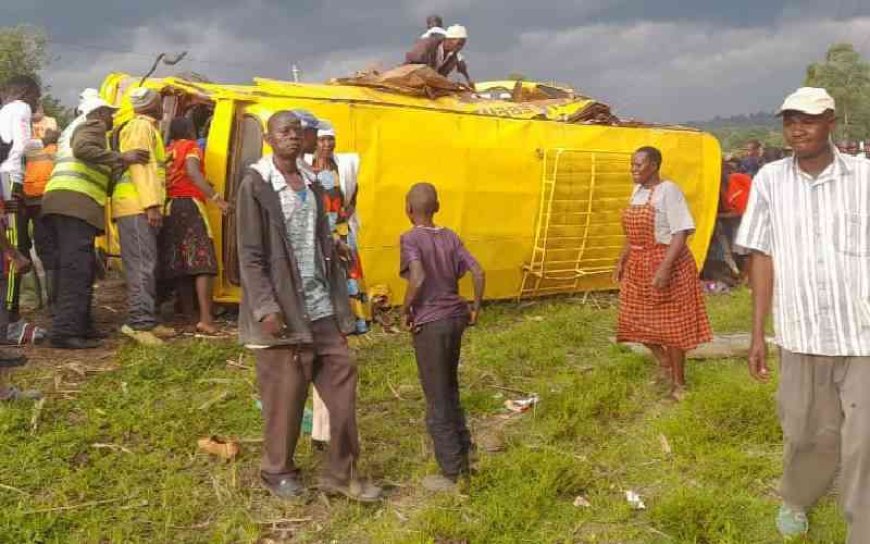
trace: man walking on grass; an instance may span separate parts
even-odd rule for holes
[[[808,511],[826,494],[839,473],[841,502],[849,528],[849,544],[870,543],[870,160],[839,153],[830,140],[836,124],[835,102],[823,88],[800,88],[786,99],[780,110],[785,138],[795,156],[765,165],[755,179],[736,243],[752,251],[750,273],[753,301],[752,343],[749,358],[750,373],[762,382],[770,378],[766,362],[765,321],[773,306],[777,342],[780,347],[781,372],[778,399],[780,420],[784,434],[784,471],[780,490],[783,502],[776,523],[785,538],[798,538],[808,532]]]
[[[350,308],[346,278],[323,206],[323,190],[307,171],[300,171],[298,162],[303,128],[298,117],[289,111],[279,111],[268,120],[266,141],[274,151],[253,165],[240,184],[237,203],[238,239],[242,294],[239,324],[240,341],[254,351],[264,422],[264,449],[260,475],[264,486],[277,497],[290,500],[305,492],[294,460],[309,384],[313,383],[329,410],[330,434],[328,457],[320,485],[326,492],[339,493],[359,502],[379,501],[382,490],[356,476],[355,466],[359,451],[356,417],[357,369],[344,336],[355,329],[355,320]]]

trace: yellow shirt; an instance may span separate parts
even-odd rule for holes
[[[137,149],[147,149],[150,154],[150,163],[143,165],[131,165],[120,182],[116,185],[112,199],[112,214],[114,219],[127,216],[142,214],[146,208],[163,207],[166,198],[165,177],[165,154],[163,142],[156,120],[150,117],[138,114],[122,128],[119,137],[120,153]],[[127,178],[133,183],[123,183]]]

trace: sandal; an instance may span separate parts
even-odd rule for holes
[[[201,322],[197,322],[195,329],[195,338],[222,338],[228,336],[221,331],[217,328],[213,326],[206,325]]]

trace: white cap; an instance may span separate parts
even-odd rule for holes
[[[83,98],[78,107],[79,114],[87,115],[100,108],[108,108],[116,111],[118,108],[110,104],[98,96],[88,96]]]
[[[446,39],[467,39],[468,35],[467,31],[465,27],[461,25],[453,25],[447,28],[445,36]]]
[[[835,110],[835,101],[825,89],[813,87],[802,87],[787,97],[780,108],[779,115],[787,111],[796,111],[812,115],[819,115],[828,110]]]

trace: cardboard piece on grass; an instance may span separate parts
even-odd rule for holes
[[[232,460],[240,453],[240,446],[236,441],[230,440],[226,440],[217,436],[200,438],[197,443],[200,450],[204,452],[221,458],[227,460]]]

